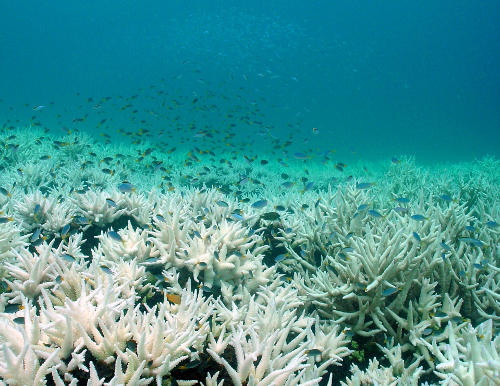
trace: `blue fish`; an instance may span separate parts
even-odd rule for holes
[[[443,249],[447,251],[451,251],[451,247],[446,244],[445,242],[441,242],[440,244]]]
[[[277,263],[284,260],[287,256],[289,254],[285,253],[282,253],[284,254],[281,254],[275,257],[274,261]]]
[[[118,190],[123,193],[130,193],[135,191],[135,189],[134,185],[127,181],[125,181],[118,185]]]
[[[493,229],[498,227],[500,225],[495,221],[491,220],[487,222],[486,221],[486,226],[489,228]]]
[[[306,154],[302,152],[297,152],[295,153],[294,154],[294,158],[301,160],[304,160],[312,158]]]
[[[241,221],[245,220],[244,219],[244,217],[239,214],[235,213],[234,212],[231,216],[234,220]]]
[[[113,200],[110,198],[106,198],[106,203],[112,207],[117,207],[117,205],[114,200]]]
[[[407,213],[408,213],[409,209],[405,207],[398,206],[392,209],[394,210],[394,211],[401,215],[403,215]]]
[[[108,232],[109,238],[110,236],[113,240],[122,242],[123,241],[120,235],[115,231],[110,231]]]
[[[389,296],[397,292],[398,292],[398,288],[395,288],[391,287],[386,289],[382,292],[382,296]]]
[[[419,242],[421,242],[421,238],[417,232],[413,232],[413,237]]]
[[[415,214],[411,216],[411,220],[412,219],[416,221],[423,221],[427,219],[426,217],[420,214]]]
[[[473,245],[477,247],[482,247],[486,245],[480,240],[474,238],[468,237],[462,237],[458,239],[462,242],[464,242]]]
[[[368,209],[368,214],[373,217],[376,218],[380,218],[384,217],[383,215],[376,210],[372,209],[370,209],[369,211]]]
[[[66,261],[71,263],[75,262],[75,258],[71,255],[67,253],[65,253],[61,255],[61,258]]]
[[[359,190],[364,190],[368,189],[374,185],[374,183],[372,182],[366,182],[362,183],[358,183],[356,184],[356,188]]]
[[[259,208],[257,209],[263,208],[267,205],[268,201],[264,199],[254,202],[251,206],[254,208]]]

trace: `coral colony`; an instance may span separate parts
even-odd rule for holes
[[[421,383],[451,385],[491,385],[500,383],[500,226],[500,162],[490,158],[458,165],[418,167],[412,159],[404,158],[366,165],[310,167],[308,182],[299,182],[306,160],[295,156],[283,178],[258,163],[249,169],[243,156],[229,164],[205,160],[203,167],[194,162],[184,166],[175,154],[152,151],[156,164],[169,165],[169,171],[134,161],[138,148],[96,144],[83,134],[54,139],[36,131],[2,134],[2,166],[0,184],[0,385],[229,385],[416,385]],[[186,182],[185,175],[199,176]]]

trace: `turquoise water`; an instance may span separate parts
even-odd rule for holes
[[[178,114],[183,125],[193,122],[199,129],[205,125],[226,131],[230,121],[236,124],[231,131],[259,143],[264,139],[257,133],[266,127],[282,141],[290,139],[298,149],[323,151],[335,149],[341,159],[383,159],[399,154],[415,155],[421,162],[470,160],[486,154],[499,156],[500,136],[498,53],[499,33],[495,18],[499,11],[497,3],[477,4],[471,1],[419,2],[406,1],[383,5],[362,1],[337,3],[325,2],[234,2],[214,1],[136,3],[132,2],[101,2],[69,3],[56,1],[29,5],[12,3],[3,6],[0,69],[3,75],[0,107],[2,127],[38,124],[57,134],[66,129],[97,133],[121,128],[133,131],[145,126],[155,135],[162,129],[171,131],[178,123],[172,119]],[[249,116],[259,122],[251,127],[240,126],[238,120],[220,119],[233,110],[237,116]],[[137,112],[132,122],[130,111],[120,109],[133,94],[139,96],[132,103]],[[97,112],[92,107],[107,96],[114,97]],[[209,104],[212,114],[207,118],[203,111]],[[43,111],[33,112],[32,107],[46,105]],[[171,105],[176,98],[186,103],[180,106]],[[196,98],[198,102],[194,112],[189,101]],[[255,144],[249,144],[245,152],[255,152]],[[96,127],[101,118],[107,118],[106,124]],[[87,116],[84,122],[72,121]],[[166,112],[163,104],[173,106]],[[159,89],[168,96],[156,94]],[[312,128],[320,132],[313,136]],[[258,117],[251,116],[258,109]]]
[[[45,384],[85,384],[90,377],[114,384],[143,384],[174,385],[191,379],[207,386],[223,384],[356,384],[356,378],[383,384],[413,385],[460,379],[477,384],[493,383],[498,370],[500,303],[497,295],[500,288],[500,101],[498,4],[463,1],[375,3],[366,1],[200,1],[11,3],[2,5],[0,41],[0,311],[0,380],[10,385]],[[289,368],[282,380],[276,374]]]

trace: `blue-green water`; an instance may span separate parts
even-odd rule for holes
[[[220,152],[221,137],[238,147],[239,156],[263,154],[267,157],[290,157],[297,150],[319,160],[328,150],[332,161],[387,159],[401,155],[414,155],[419,162],[470,160],[487,154],[500,156],[500,101],[498,3],[466,1],[402,1],[383,4],[366,1],[232,1],[72,2],[52,1],[48,2],[6,2],[2,5],[0,42],[2,83],[0,90],[0,126],[4,128],[38,126],[50,128],[51,135],[63,135],[65,130],[88,132],[94,135],[107,131],[115,139],[129,141],[121,132],[148,129],[146,137],[159,144],[163,137],[173,146],[190,148],[194,143],[201,148]],[[202,130],[213,130],[213,141],[200,134]],[[288,140],[289,154],[281,151]],[[37,112],[32,107],[45,106]]]

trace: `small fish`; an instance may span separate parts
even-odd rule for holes
[[[356,185],[356,189],[361,190],[365,190],[370,188],[376,183],[372,182],[365,182],[363,183],[357,183]]]
[[[36,111],[40,111],[46,108],[46,106],[44,105],[37,105],[33,107],[33,110]]]
[[[203,292],[208,293],[213,293],[213,289],[212,288],[205,285],[202,285],[201,288]]]
[[[287,253],[282,253],[284,254],[281,254],[275,257],[274,261],[276,262],[274,263],[277,263],[284,260],[288,255]]]
[[[398,288],[389,287],[382,292],[382,296],[384,296],[386,297],[391,295],[397,292],[398,292]]]
[[[275,212],[268,212],[266,213],[265,213],[260,216],[261,218],[262,219],[270,221],[274,221],[280,219],[280,217],[279,213]]]
[[[314,182],[311,181],[306,184],[305,185],[302,191],[300,192],[303,193],[306,191],[307,191],[311,190],[314,186]]]
[[[239,214],[235,213],[233,213],[231,214],[231,218],[232,218],[237,221],[244,221],[244,217]]]
[[[209,265],[205,262],[200,262],[199,265],[200,268],[204,269]]]
[[[438,197],[442,200],[446,202],[450,202],[455,201],[450,195],[446,194],[442,194]]]
[[[88,219],[86,217],[82,216],[78,216],[74,218],[75,223],[79,225],[88,225],[90,223]]]
[[[405,207],[398,206],[392,209],[394,210],[394,211],[401,215],[403,215],[409,212],[409,209]]]
[[[60,256],[60,257],[64,260],[70,263],[71,263],[75,262],[75,258],[71,255],[67,253],[65,253]]]
[[[357,211],[360,212],[364,211],[368,208],[368,204],[362,204],[358,206]]]
[[[41,232],[41,228],[37,228],[33,234],[32,235],[30,239],[30,242],[34,242],[38,239],[39,239]]]
[[[15,219],[12,217],[0,217],[0,224],[2,224],[13,221]]]
[[[228,208],[227,207],[229,206],[227,202],[220,200],[215,202],[217,203],[216,204],[220,207]]]
[[[180,304],[181,302],[181,296],[177,294],[172,294],[169,293],[165,294],[166,299],[170,302],[174,304]]]
[[[6,306],[5,307],[3,312],[5,313],[9,313],[10,314],[15,313],[18,311],[22,309],[22,305],[18,304],[9,304]]]
[[[310,357],[314,357],[322,355],[322,351],[318,349],[308,349],[310,350],[306,350],[306,355]]]
[[[115,231],[110,231],[108,232],[109,238],[110,236],[113,240],[122,242],[123,241],[120,235]]]
[[[423,221],[427,219],[426,217],[420,214],[415,214],[411,216],[411,220],[412,219],[416,221]]]
[[[257,209],[263,208],[267,205],[268,201],[264,199],[254,202],[251,206],[254,208],[259,208]]]
[[[106,198],[106,203],[112,207],[117,207],[117,205],[115,201],[110,198]]]
[[[354,251],[354,248],[350,247],[344,247],[342,250],[342,251],[345,255],[345,253],[350,253]]]
[[[445,242],[441,242],[440,244],[441,246],[444,250],[449,252],[450,250],[451,252],[451,247],[446,244]]]
[[[444,318],[448,316],[447,314],[441,311],[439,311],[435,313],[434,316],[440,318]]]
[[[413,232],[413,237],[419,242],[421,242],[421,238],[417,232]]]
[[[468,237],[462,237],[458,239],[460,240],[459,241],[476,246],[477,247],[482,247],[486,245],[480,240],[474,238]]]
[[[290,181],[287,181],[283,183],[282,182],[282,186],[287,189],[291,189],[289,188],[293,187],[294,183]]]
[[[297,152],[293,154],[294,158],[298,159],[299,160],[306,160],[312,158],[306,154],[302,152]]]
[[[392,157],[391,160],[392,163],[395,164],[400,164],[401,162],[400,160],[395,157]]]
[[[24,324],[25,319],[24,318],[23,316],[19,316],[21,317],[17,317],[13,319],[13,322],[17,324]]]
[[[411,201],[407,198],[405,197],[398,197],[394,199],[396,200],[394,201],[396,201],[400,204],[407,204]]]
[[[65,238],[68,234],[71,228],[70,224],[66,224],[61,230],[61,237]]]
[[[368,210],[368,214],[373,217],[376,218],[383,218],[384,216],[376,210],[372,209],[369,209],[371,210]]]
[[[474,263],[473,266],[477,269],[481,270],[483,267],[482,265],[478,263]]]
[[[102,172],[109,175],[114,175],[114,171],[108,168],[104,168],[100,170],[102,171]]]
[[[499,225],[496,221],[490,220],[491,221],[487,221],[485,225],[489,228],[494,229],[498,227],[499,227]]]
[[[159,214],[157,214],[156,217],[157,220],[161,222],[166,222],[165,218],[161,215]]]
[[[134,186],[134,185],[127,181],[125,181],[118,185],[118,190],[123,193],[131,193],[135,191],[136,189]]]
[[[474,232],[475,230],[474,226],[472,225],[469,225],[465,226],[465,229],[470,232]]]
[[[5,188],[1,187],[0,188],[0,194],[5,195],[3,196],[11,197],[11,195]]]

